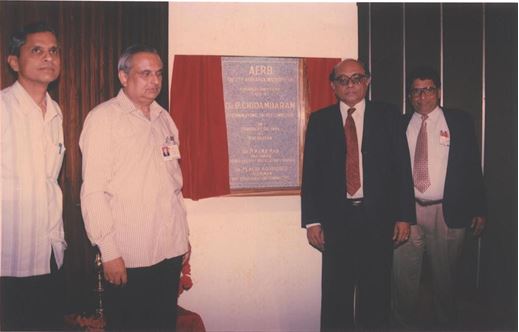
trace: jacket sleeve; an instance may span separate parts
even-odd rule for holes
[[[394,152],[395,160],[393,161],[397,178],[396,184],[398,188],[398,206],[396,218],[396,221],[405,221],[411,224],[416,224],[416,216],[414,194],[414,188],[412,176],[412,171],[409,151],[406,134],[407,121],[397,112],[393,125],[395,131],[393,135],[394,139]]]
[[[467,141],[467,171],[469,174],[469,178],[468,185],[471,187],[466,191],[472,195],[471,203],[472,217],[481,216],[486,216],[486,204],[484,184],[481,165],[481,160],[479,146],[475,132],[473,118],[467,113],[463,113],[467,116],[463,123],[466,125]]]
[[[318,197],[319,188],[319,139],[318,128],[315,112],[310,117],[306,131],[304,147],[302,180],[301,189],[301,209],[302,227],[304,228],[307,224],[318,223],[322,222],[322,215],[317,201]]]

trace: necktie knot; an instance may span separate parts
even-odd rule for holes
[[[350,108],[347,110],[348,116],[351,116],[352,114],[356,109],[354,108]]]
[[[428,115],[421,115],[422,119],[422,122],[424,122],[428,119]]]

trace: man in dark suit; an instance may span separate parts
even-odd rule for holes
[[[442,327],[453,328],[456,321],[456,305],[453,286],[455,267],[461,250],[466,228],[470,226],[477,237],[481,233],[485,225],[485,209],[484,188],[477,142],[472,120],[467,113],[441,108],[439,102],[441,96],[439,75],[431,68],[419,68],[412,73],[408,80],[409,98],[414,112],[405,116],[406,132],[412,164],[416,203],[417,224],[412,226],[410,240],[395,250],[393,269],[393,312],[397,324],[406,327],[415,327],[417,302],[424,251],[431,265],[434,303],[437,321]]]
[[[321,331],[341,331],[356,328],[386,328],[389,320],[390,288],[390,274],[393,246],[406,241],[414,218],[413,192],[409,156],[398,112],[389,105],[364,100],[371,80],[362,63],[349,58],[335,66],[330,76],[331,86],[338,99],[338,103],[312,113],[307,128],[305,146],[301,197],[302,201],[302,226],[306,227],[308,240],[311,245],[322,252],[322,286]],[[354,297],[357,302],[354,316]]]

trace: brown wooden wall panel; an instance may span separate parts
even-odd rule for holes
[[[482,283],[488,295],[491,306],[496,309],[496,319],[501,329],[517,330],[518,246],[517,242],[518,226],[517,204],[518,200],[517,188],[518,178],[518,141],[518,107],[517,98],[518,84],[517,80],[518,64],[517,4],[485,4],[486,32],[486,93],[485,178],[487,193],[489,226],[488,231],[482,242]]]
[[[405,70],[406,76],[416,67],[426,65],[434,68],[440,73],[441,36],[440,11],[440,4],[420,4],[418,3],[410,4],[405,3],[405,24],[406,42],[405,47],[406,61],[406,66]],[[408,98],[405,103],[407,107],[406,112],[412,111]]]
[[[403,28],[402,17],[403,13],[401,4],[371,4],[371,44],[372,48],[371,69],[372,78],[371,91],[373,100],[384,101],[397,105],[401,110],[403,94],[402,88],[403,48]]]
[[[89,111],[98,104],[114,96],[120,88],[117,76],[117,60],[122,50],[134,43],[144,43],[156,48],[164,62],[164,77],[162,93],[158,98],[159,103],[166,108],[168,107],[168,23],[168,2],[155,3],[145,2],[12,2],[0,1],[0,58],[3,62],[0,66],[0,88],[4,88],[14,83],[15,75],[8,70],[6,65],[8,39],[11,33],[25,24],[41,21],[46,21],[56,30],[61,48],[62,70],[59,80],[51,85],[51,94],[60,105],[64,114],[64,127],[66,154],[60,180],[64,195],[64,222],[66,238],[68,244],[64,268],[67,279],[67,291],[70,303],[68,309],[72,311],[92,310],[93,265],[95,252],[88,241],[81,216],[79,195],[81,184],[81,156],[78,144],[83,122]]]
[[[168,110],[169,101],[168,78],[170,74],[168,70],[168,6],[167,2],[148,2],[144,3],[130,2],[125,2],[121,12],[120,20],[122,28],[129,29],[126,33],[121,33],[121,48],[119,52],[128,47],[129,45],[139,43],[149,45],[155,47],[161,56],[164,66],[164,72],[163,87],[157,99],[160,105]]]
[[[370,3],[357,3],[358,21],[358,58],[369,66],[368,59],[369,61],[370,32],[370,28],[369,26],[371,11]]]
[[[483,100],[483,47],[483,4],[452,4],[443,4],[443,54],[444,68],[443,91],[444,100],[443,105],[447,107],[462,109],[472,115],[478,139],[481,143],[482,133],[481,127],[483,112],[482,104]],[[469,292],[477,286],[478,280],[478,253],[479,239],[475,238],[468,233],[465,240],[464,247],[459,265],[460,275],[463,280],[459,282],[459,287]]]
[[[482,99],[483,73],[483,4],[443,4],[444,36],[444,106],[458,108],[470,112],[475,122],[478,139],[481,140]]]
[[[402,4],[360,3],[359,7],[359,54],[368,58],[370,46],[373,75],[376,79],[373,86],[373,99],[398,100],[402,93],[403,72],[398,64],[403,60],[396,54],[405,54],[406,72],[416,65],[426,64],[440,70],[443,62],[443,90],[445,106],[459,108],[469,112],[474,117],[476,134],[484,147],[484,168],[488,209],[488,226],[481,240],[480,263],[480,274],[477,273],[478,242],[468,232],[461,269],[459,287],[465,302],[480,299],[480,303],[489,302],[485,317],[473,317],[479,319],[488,319],[488,326],[479,326],[478,329],[517,329],[517,148],[517,4],[453,4],[426,3]],[[406,27],[405,41],[399,42],[397,36],[402,32],[402,25]],[[399,5],[405,12],[405,19],[397,14]],[[394,49],[395,44],[403,49],[399,51]],[[373,34],[369,40],[370,28]]]

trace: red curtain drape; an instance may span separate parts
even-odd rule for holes
[[[330,86],[329,79],[329,75],[335,65],[342,60],[338,58],[304,58],[304,64],[306,76],[308,102],[309,108],[311,112],[315,111],[337,102],[334,94]]]
[[[226,129],[221,62],[221,56],[176,55],[174,62],[171,89],[171,114],[179,130],[181,159],[180,163],[184,181],[183,192],[184,196],[195,200],[228,194],[230,194],[228,149]],[[309,58],[304,58],[308,102],[311,112],[337,102],[335,96],[329,85],[328,76],[335,64],[339,63],[341,59]]]
[[[195,200],[228,194],[230,193],[228,152],[222,78],[221,60],[219,56],[176,55],[174,61],[171,89],[171,114],[179,130],[179,134],[181,158],[180,163],[184,178],[183,196]]]

